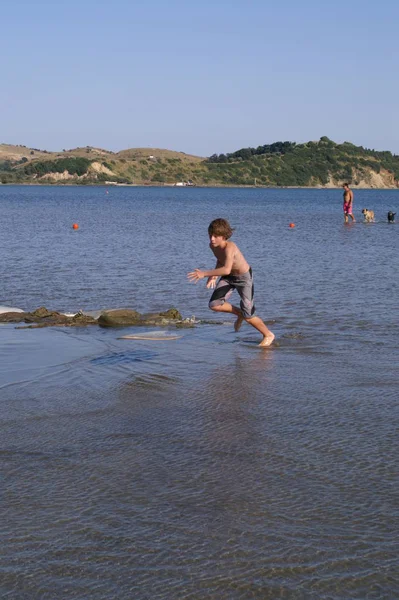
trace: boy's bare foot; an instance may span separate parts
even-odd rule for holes
[[[243,320],[244,320],[242,315],[238,315],[234,325],[234,329],[236,333],[237,332],[240,330]]]
[[[275,336],[271,331],[268,335],[264,336],[264,337],[259,345],[259,347],[265,347],[270,346],[275,338]]]

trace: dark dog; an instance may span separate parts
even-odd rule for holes
[[[388,220],[389,223],[393,223],[395,220],[395,215],[397,214],[391,211],[389,211],[387,216]]]

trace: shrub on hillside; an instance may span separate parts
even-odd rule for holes
[[[82,157],[69,157],[67,158],[63,158],[53,161],[41,161],[30,163],[24,167],[24,173],[27,175],[34,175],[43,176],[49,173],[62,173],[66,171],[71,175],[75,175],[80,176],[86,174],[92,161]]]

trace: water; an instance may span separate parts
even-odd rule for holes
[[[207,244],[207,223],[223,215],[237,228],[234,237],[253,267],[257,310],[277,336],[274,348],[258,350],[259,334],[245,325],[236,335],[227,316],[219,323],[182,331],[182,339],[166,342],[118,340],[133,329],[118,331],[97,328],[18,330],[12,325],[0,325],[1,520],[0,597],[16,600],[78,599],[303,599],[393,598],[398,596],[398,517],[397,444],[399,367],[398,225],[387,225],[386,213],[399,207],[399,191],[355,191],[355,214],[360,222],[362,206],[374,209],[378,223],[343,225],[340,190],[168,189],[76,187],[0,187],[1,304],[32,310],[40,305],[68,312],[126,306],[144,312],[176,306],[184,315],[215,319],[206,307],[210,291],[186,282],[186,273],[196,267],[212,268],[214,260]]]

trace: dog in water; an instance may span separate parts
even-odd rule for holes
[[[394,223],[395,219],[395,215],[397,214],[391,211],[389,211],[387,216],[389,224],[390,223]]]
[[[375,218],[374,211],[364,208],[362,209],[362,214],[364,215],[364,219],[366,223],[374,222],[375,220]]]

